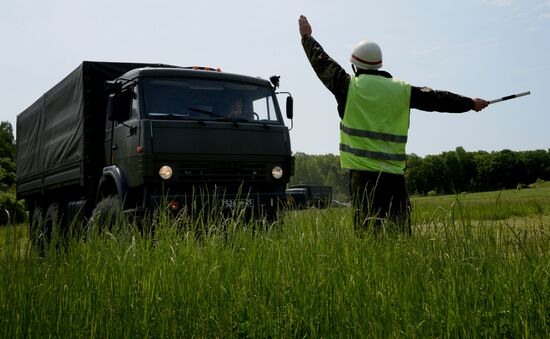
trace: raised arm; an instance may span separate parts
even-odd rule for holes
[[[341,117],[343,116],[350,79],[350,77],[342,67],[326,53],[322,47],[312,36],[312,28],[306,17],[302,15],[299,19],[299,31],[302,38],[301,42],[307,57],[312,67],[320,80],[333,94],[336,98],[338,105],[338,111]]]

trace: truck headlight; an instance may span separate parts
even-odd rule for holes
[[[171,167],[167,165],[165,165],[161,167],[159,171],[159,175],[162,179],[167,180],[171,178],[173,174],[173,171]]]
[[[271,173],[274,179],[280,179],[283,175],[283,169],[279,166],[275,166],[274,168],[273,166]]]

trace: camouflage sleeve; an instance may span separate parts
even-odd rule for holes
[[[326,53],[318,42],[313,37],[310,36],[302,38],[302,45],[310,63],[319,78],[326,87],[332,92],[336,99],[338,104],[338,111],[341,117],[343,117],[347,98],[347,94],[350,81],[350,77],[341,66]]]
[[[410,103],[410,107],[413,108],[425,111],[432,111],[454,113],[464,113],[474,108],[474,101],[470,98],[446,91],[434,90],[427,87],[412,87]]]

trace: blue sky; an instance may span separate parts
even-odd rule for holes
[[[84,60],[154,62],[186,66],[193,65],[219,66],[225,71],[267,78],[275,73],[281,76],[281,90],[291,91],[295,99],[294,127],[291,133],[293,151],[314,154],[338,153],[339,123],[335,100],[318,80],[306,59],[300,43],[297,21],[300,14],[306,15],[313,27],[313,35],[331,56],[350,72],[348,58],[354,43],[364,39],[376,40],[384,52],[384,70],[412,84],[450,91],[468,96],[489,99],[530,90],[530,96],[493,105],[479,113],[445,114],[412,110],[407,152],[420,155],[435,154],[462,146],[468,151],[509,149],[516,150],[550,149],[550,137],[550,0],[467,0],[371,1],[285,0],[266,2],[248,0],[220,1],[204,0],[193,2],[183,1],[103,0],[85,1],[53,0],[31,1],[4,2],[0,14],[0,28],[2,79],[0,83],[0,120],[15,123],[16,116]]]

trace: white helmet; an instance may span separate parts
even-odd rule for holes
[[[350,62],[357,67],[363,69],[378,69],[382,67],[382,53],[380,47],[374,42],[365,40],[358,43],[354,48],[351,55]]]

